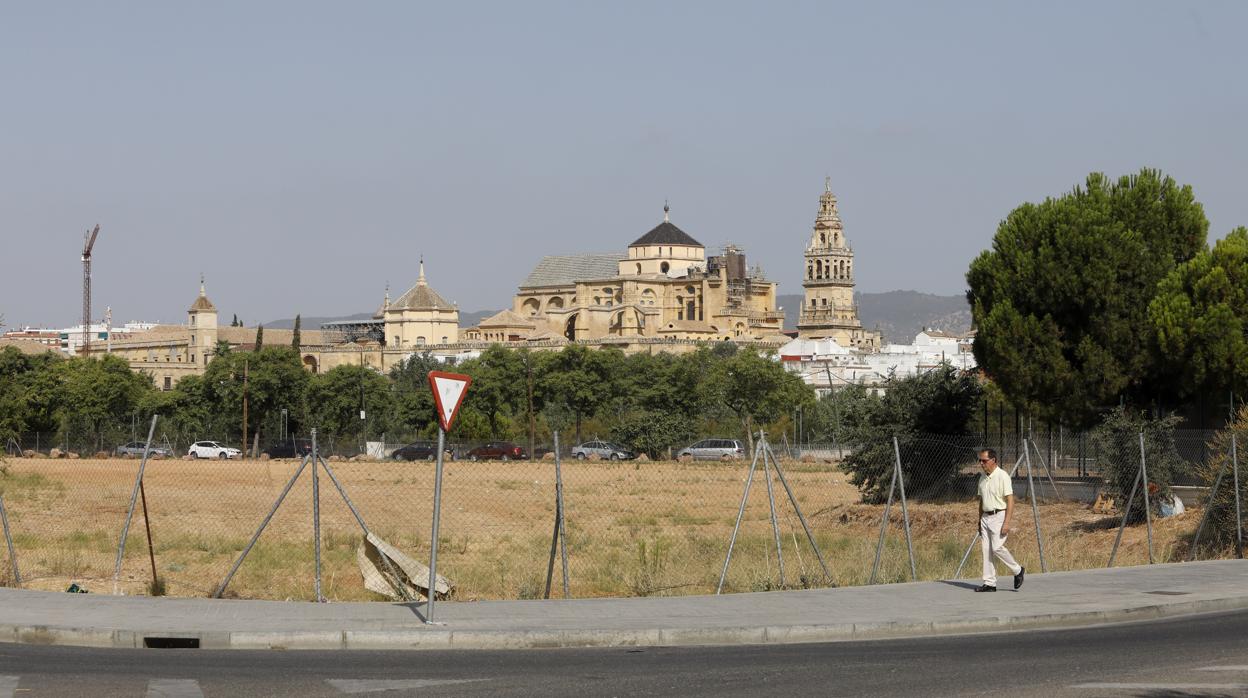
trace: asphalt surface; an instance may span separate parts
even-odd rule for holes
[[[1248,696],[1248,610],[1145,622],[1051,630],[890,640],[763,646],[394,652],[390,651],[320,652],[101,649],[0,644],[0,698],[47,696],[385,696],[691,696],[844,695],[848,696],[967,695],[1052,696]]]

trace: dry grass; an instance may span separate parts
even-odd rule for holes
[[[739,504],[748,464],[568,462],[563,465],[572,594],[576,596],[688,594],[714,592]],[[534,598],[543,595],[555,508],[553,463],[450,463],[446,464],[438,569],[456,584],[459,599]],[[123,460],[10,460],[10,473],[0,479],[24,579],[31,588],[61,590],[74,580],[94,591],[111,592],[114,558],[139,462]],[[165,593],[176,596],[207,596],[216,588],[297,467],[297,461],[164,461],[150,462],[144,478],[156,559]],[[858,504],[858,493],[832,465],[791,463],[785,470],[838,585],[865,584],[870,571],[883,507]],[[428,559],[433,484],[432,463],[331,463],[331,467],[372,530],[418,559]],[[306,599],[312,596],[313,563],[311,470],[304,472],[226,592],[247,598]],[[1046,561],[1050,570],[1104,567],[1116,531],[1114,518],[1094,514],[1082,503],[1051,503],[1041,506]],[[911,504],[910,513],[920,579],[949,578],[974,534],[972,504]],[[364,589],[354,558],[360,529],[323,471],[320,476],[324,594],[336,600],[377,599]],[[726,584],[731,591],[767,590],[781,586],[764,482],[756,478]],[[823,586],[825,581],[796,516],[776,482],[786,587]],[[143,516],[139,507],[130,529],[120,582],[126,594],[147,594],[151,580]],[[1200,511],[1190,506],[1187,514],[1157,523],[1154,550],[1159,562],[1187,553],[1181,539],[1193,530]],[[894,505],[880,580],[901,581],[909,578],[899,507]],[[1040,569],[1030,509],[1019,510],[1009,547],[1031,571]],[[1127,530],[1117,561],[1123,566],[1147,561],[1143,526]],[[978,576],[978,551],[974,551],[963,576]],[[559,593],[559,564],[555,565],[554,590]]]

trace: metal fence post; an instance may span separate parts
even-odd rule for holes
[[[1190,546],[1188,561],[1194,561],[1198,551],[1198,545],[1204,528],[1215,505],[1215,498],[1221,482],[1231,461],[1224,460],[1220,468],[1210,491],[1208,500]],[[1234,454],[1234,440],[1232,443],[1232,454]]]
[[[1047,571],[1047,566],[1044,551],[1042,536],[1041,525],[1033,478],[1032,467],[1030,457],[1030,449],[1028,449],[1028,440],[1024,440],[1023,447],[1023,453],[1027,468],[1028,488],[1033,514],[1038,550],[1042,573]],[[1034,447],[1034,443],[1030,444]]]
[[[903,519],[903,525],[906,543],[908,548],[911,576],[912,581],[917,581],[917,575],[915,558],[908,515],[907,501],[904,486],[904,473],[901,463],[898,440],[894,435],[895,464],[896,478],[898,483]]]
[[[1122,521],[1115,539],[1107,565],[1107,568],[1112,567],[1115,559],[1116,555],[1129,515],[1131,506],[1133,503],[1135,494],[1139,486],[1141,477],[1141,473],[1137,471],[1137,476],[1133,482],[1133,486],[1124,508]]]
[[[440,518],[441,492],[446,431],[439,426],[438,450],[435,473],[435,480],[429,573],[429,587],[428,591],[425,624],[434,624],[434,608],[436,595],[437,577],[436,569]]]
[[[867,584],[873,584],[877,574],[885,541],[885,536],[890,512],[895,490],[898,471],[894,463],[886,505],[883,513],[878,542],[871,573]]]
[[[551,548],[549,557],[544,597],[549,600],[552,586],[555,558],[557,551],[561,555],[563,580],[562,584],[564,598],[570,598],[568,574],[568,562],[566,540],[564,505],[561,471],[561,458],[559,452],[558,430],[552,432],[554,443],[556,486],[556,512],[552,536]]]
[[[825,580],[831,582],[831,575],[823,556],[816,543],[809,525],[780,465],[774,458],[773,452],[773,461],[777,475],[789,498],[802,525],[808,540],[820,564],[825,576]]]
[[[249,542],[214,593],[212,598],[221,598],[228,584],[256,543],[258,539],[298,479],[309,462],[312,456],[310,454],[304,456],[300,465],[287,483],[268,513],[259,526]]]
[[[759,441],[763,464],[764,476],[767,488],[767,493],[770,510],[770,520],[773,531],[774,541],[776,546],[780,585],[782,589],[785,585],[785,573],[782,548],[777,517],[771,471],[768,462],[768,451],[765,432],[760,429],[759,436]]]
[[[140,465],[138,469],[120,539],[116,556],[113,583],[113,594],[119,594],[119,577],[129,529],[143,478],[144,471],[150,452],[151,443],[158,417],[153,415],[146,444]]]
[[[319,481],[318,474],[319,468],[317,434],[317,429],[313,428],[311,432],[312,462],[312,488],[314,555],[315,564],[314,585],[315,600],[318,604],[323,601],[322,589],[321,548],[319,498]]]
[[[754,475],[760,453],[757,443],[748,473],[738,513],[729,544],[727,553],[716,590],[717,595],[721,593],[725,581],[733,551],[751,488]]]
[[[0,494],[0,522],[3,526],[3,531],[7,546],[11,568],[13,572],[14,582],[15,586],[21,587],[21,579],[13,541],[5,508],[2,494]]]
[[[1143,481],[1143,495],[1146,521],[1148,554],[1149,565],[1154,563],[1153,550],[1153,534],[1151,520],[1150,503],[1148,491],[1148,480],[1146,466],[1145,445],[1143,432],[1139,432],[1141,466],[1140,467],[1141,477]]]
[[[1236,517],[1236,545],[1237,557],[1243,559],[1243,537],[1241,507],[1241,495],[1239,486],[1237,448],[1237,435],[1232,431],[1232,462]]]

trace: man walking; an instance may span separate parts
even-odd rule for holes
[[[974,591],[981,592],[995,592],[997,580],[993,554],[1014,574],[1014,589],[1019,589],[1023,583],[1025,570],[1015,560],[1005,546],[1005,541],[1008,535],[1014,502],[1011,477],[998,464],[996,450],[986,449],[979,452],[979,463],[983,472],[978,481],[977,513],[983,563],[983,584]]]

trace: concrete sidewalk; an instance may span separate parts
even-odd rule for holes
[[[1014,593],[1009,576],[1001,578],[1001,591],[992,595],[972,593],[976,583],[965,581],[928,582],[819,590],[686,597],[533,601],[447,602],[436,604],[435,619],[446,625],[425,625],[422,604],[378,603],[328,603],[129,597],[0,589],[0,642],[11,642],[135,648],[153,644],[152,638],[194,638],[202,648],[278,649],[469,649],[789,643],[867,639],[1055,627],[1147,619],[1202,612],[1248,608],[1248,561],[1227,560],[1029,575],[1023,589]]]

